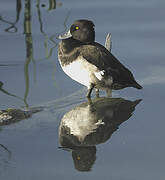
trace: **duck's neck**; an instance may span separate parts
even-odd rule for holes
[[[78,41],[71,38],[67,38],[69,39],[62,40],[60,44],[59,45],[59,49],[58,53],[61,64],[63,66],[67,65],[74,61],[79,55],[80,52],[79,51],[77,47],[79,47],[81,44],[82,43]]]
[[[83,43],[80,41],[76,40],[72,38],[70,38],[62,40],[63,51],[66,53],[67,53],[71,52],[74,48],[78,47],[84,44],[85,43]]]

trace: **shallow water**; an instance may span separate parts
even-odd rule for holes
[[[0,126],[0,171],[0,178],[7,180],[32,179],[71,179],[75,178],[82,179],[98,179],[102,178],[116,180],[136,179],[153,180],[157,179],[164,180],[165,176],[164,169],[164,153],[165,149],[164,140],[164,128],[165,124],[164,117],[165,68],[164,54],[165,40],[165,25],[164,21],[165,13],[164,9],[165,3],[163,0],[147,0],[141,1],[131,0],[127,0],[77,1],[69,0],[57,1],[55,6],[50,3],[55,1],[38,0],[32,1],[29,0],[21,1],[2,0],[0,4],[0,86],[0,109],[30,107],[43,107],[43,111],[33,114],[31,118],[6,126]],[[118,130],[113,133],[110,139],[103,143],[96,145],[96,151],[93,157],[93,164],[91,164],[90,171],[82,172],[76,168],[72,157],[73,149],[61,149],[58,134],[58,129],[63,116],[74,108],[87,101],[85,98],[86,89],[79,84],[73,81],[63,73],[59,65],[57,57],[57,45],[59,41],[56,38],[59,34],[65,31],[75,19],[85,18],[93,20],[95,24],[96,34],[96,40],[104,45],[106,34],[112,32],[112,52],[124,64],[132,70],[137,80],[144,87],[141,91],[130,88],[113,92],[113,97],[134,101],[138,99],[143,99],[135,108],[133,115],[120,125]],[[78,155],[77,160],[82,159]],[[113,115],[113,111],[111,111],[110,115]],[[27,20],[31,17],[31,21]]]

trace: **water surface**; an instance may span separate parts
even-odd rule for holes
[[[146,0],[142,1],[130,0],[125,0],[79,1],[67,0],[55,1],[37,0],[33,1],[27,0],[23,1],[19,0],[15,1],[5,0],[0,2],[0,89],[0,109],[30,107],[43,107],[43,111],[33,114],[31,118],[6,126],[0,126],[0,171],[0,177],[6,180],[35,179],[96,179],[129,180],[133,179],[156,180],[154,179],[164,180],[165,176],[164,169],[164,154],[165,148],[164,141],[164,112],[165,70],[164,54],[165,40],[165,25],[164,21],[165,13],[164,9],[165,3],[163,0]],[[96,149],[89,151],[95,153],[92,166],[89,171],[82,172],[75,168],[74,161],[72,157],[73,151],[69,149],[61,149],[58,138],[58,129],[61,121],[64,115],[87,101],[85,98],[86,89],[82,86],[72,80],[63,73],[59,65],[57,55],[57,47],[58,41],[56,37],[67,29],[74,20],[84,18],[93,20],[95,24],[96,34],[96,40],[104,45],[106,34],[112,32],[112,53],[125,65],[132,70],[137,80],[144,88],[140,91],[130,88],[114,92],[112,97],[133,101],[143,99],[135,108],[132,115],[124,122],[119,127],[106,142],[96,145]]]

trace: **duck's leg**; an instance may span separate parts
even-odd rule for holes
[[[93,89],[95,85],[94,84],[90,84],[90,87],[89,85],[88,90],[86,96],[87,98],[91,98],[91,94]]]
[[[99,98],[99,89],[96,88],[95,91],[96,93],[96,97]]]
[[[107,97],[112,97],[112,89],[108,88],[107,90],[106,88]]]

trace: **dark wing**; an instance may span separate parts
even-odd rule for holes
[[[125,85],[133,84],[136,82],[134,78],[132,73],[123,65],[103,46],[97,43],[94,43],[90,44],[86,44],[88,45],[81,46],[81,50],[80,55],[84,57],[87,61],[93,64],[101,70],[105,70],[105,73],[113,77],[114,82]]]

